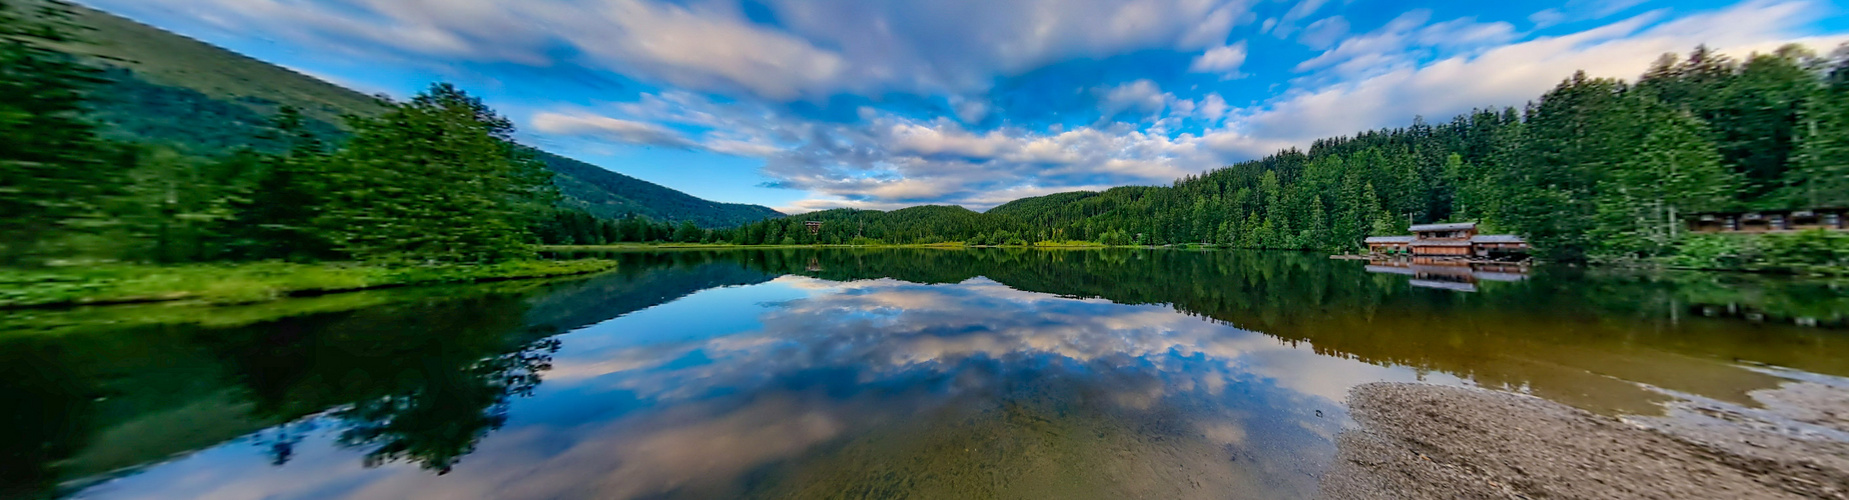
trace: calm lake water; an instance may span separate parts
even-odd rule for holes
[[[1572,268],[1467,269],[1341,261],[1289,253],[1162,250],[1029,251],[905,249],[619,253],[620,271],[586,278],[346,294],[239,307],[131,306],[0,314],[0,398],[4,398],[0,495],[114,498],[1289,498],[1312,497],[1348,418],[1342,400],[1351,386],[1376,381],[1420,381],[1517,391],[1611,415],[1656,415],[1667,402],[1691,398],[1753,407],[1751,392],[1795,380],[1849,376],[1849,285],[1733,274],[1595,272]]]

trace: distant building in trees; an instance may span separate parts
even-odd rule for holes
[[[1692,232],[1715,233],[1757,233],[1816,229],[1839,230],[1849,229],[1849,208],[1818,208],[1820,209],[1723,212],[1707,212],[1691,214],[1687,219],[1687,227]]]
[[[820,221],[806,221],[804,224],[812,235],[817,234],[824,223]]]
[[[1526,241],[1517,235],[1478,235],[1476,222],[1413,225],[1409,229],[1413,236],[1392,236],[1370,237],[1365,240],[1370,252],[1377,254],[1409,254],[1422,257],[1433,257],[1502,259],[1525,256],[1530,249]]]

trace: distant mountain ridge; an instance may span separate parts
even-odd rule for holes
[[[121,139],[172,143],[197,153],[212,153],[242,146],[264,147],[260,134],[272,114],[283,105],[296,107],[312,120],[308,127],[321,135],[335,138],[344,135],[343,115],[376,116],[388,108],[383,100],[329,82],[180,35],[97,10],[71,4],[72,22],[86,30],[81,35],[90,43],[65,45],[59,49],[93,59],[106,66],[104,87],[97,94],[94,115],[105,127],[105,134]],[[785,215],[766,206],[710,201],[574,159],[534,149],[541,160],[556,173],[555,182],[565,196],[564,204],[608,219],[630,214],[661,220],[691,221],[702,227],[727,227]],[[44,5],[46,0],[4,0],[13,4]]]

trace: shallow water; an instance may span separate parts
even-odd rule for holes
[[[1289,253],[1159,250],[1024,251],[908,249],[621,253],[621,271],[583,279],[368,292],[241,307],[131,306],[0,316],[0,395],[10,401],[0,476],[8,495],[120,498],[1299,498],[1313,496],[1348,417],[1341,401],[1351,386],[1376,381],[1421,381],[1522,392],[1610,415],[1660,415],[1666,403],[1692,398],[1755,407],[1754,392],[1798,380],[1849,376],[1849,288],[1840,283],[1722,274],[1589,272],[1571,268],[1462,270],[1339,261]]]

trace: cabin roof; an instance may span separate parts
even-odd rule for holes
[[[1471,238],[1471,242],[1476,243],[1526,243],[1524,239],[1517,235],[1507,234],[1501,235],[1476,235]]]
[[[1365,243],[1373,244],[1374,243],[1409,243],[1415,240],[1413,236],[1376,236],[1366,238]]]
[[[1467,230],[1475,228],[1476,222],[1462,222],[1460,223],[1452,223],[1432,224],[1414,225],[1409,228],[1412,232],[1428,231],[1444,231]]]

